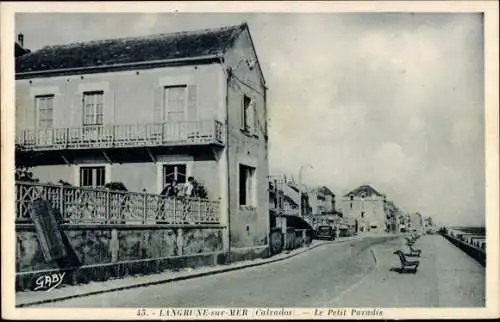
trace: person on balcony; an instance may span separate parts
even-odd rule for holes
[[[165,196],[172,198],[175,198],[178,194],[178,187],[177,182],[174,178],[174,180],[171,180],[165,187],[160,194],[160,195]]]
[[[165,203],[172,201],[176,202],[173,199],[177,198],[179,190],[177,182],[174,178],[174,180],[169,181],[163,190],[161,191],[160,195],[168,198],[161,198],[157,201],[159,201],[159,206],[157,211],[156,216],[157,223],[165,223],[167,218],[167,214],[165,211],[169,209],[165,209]]]
[[[194,177],[190,176],[188,179],[187,183],[184,185],[182,193],[184,205],[183,210],[183,217],[184,223],[189,223],[189,217],[191,213],[192,209],[192,205],[191,207],[192,202],[191,198],[194,197],[194,181],[195,183]]]

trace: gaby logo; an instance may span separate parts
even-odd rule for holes
[[[56,273],[48,275],[43,275],[37,278],[35,282],[35,286],[33,290],[36,291],[43,290],[48,292],[54,289],[59,286],[60,286],[63,281],[65,275],[65,271],[61,273]]]

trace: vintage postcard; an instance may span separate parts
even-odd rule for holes
[[[2,310],[4,318],[27,319],[302,319],[499,318],[498,93],[498,1],[388,2],[319,2],[165,2],[1,3],[2,79]]]

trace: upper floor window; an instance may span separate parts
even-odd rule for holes
[[[171,86],[165,87],[164,100],[165,98],[166,119],[170,122],[175,122],[182,121],[186,120],[187,94],[187,85],[181,85],[179,86]]]
[[[35,102],[37,114],[37,128],[52,128],[54,121],[53,117],[54,115],[54,95],[40,95],[35,97]]]
[[[253,117],[254,109],[252,99],[246,95],[243,96],[242,115],[242,130],[246,131],[247,132],[251,132],[253,124]]]
[[[89,92],[83,92],[83,125],[103,125],[103,91],[91,91]]]

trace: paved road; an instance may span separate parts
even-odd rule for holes
[[[392,252],[399,248],[406,250],[402,238],[373,237],[325,245],[288,259],[282,261],[225,273],[187,280],[73,299],[40,305],[44,307],[181,307],[447,307],[485,307],[485,268],[439,235],[427,235],[418,240],[415,247],[422,249],[419,270],[414,274],[400,274],[392,270],[400,265],[398,258]]]
[[[116,307],[255,307],[313,307],[329,305],[335,297],[340,295],[375,268],[375,260],[370,249],[374,244],[386,243],[388,237],[369,237],[363,239],[322,246],[300,255],[283,261],[226,273],[188,280],[78,298],[65,301],[45,304],[39,307],[77,307],[81,308]]]
[[[461,250],[439,235],[427,235],[416,241],[415,247],[423,250],[420,258],[411,258],[420,260],[419,270],[414,274],[398,274],[392,270],[400,266],[399,259],[392,253],[396,249],[401,248],[406,252],[406,246],[403,246],[401,240],[395,240],[373,247],[377,260],[377,268],[366,275],[362,282],[355,284],[343,293],[342,297],[336,299],[332,302],[332,306],[348,307],[352,306],[377,307],[481,307],[485,307],[485,268]]]

